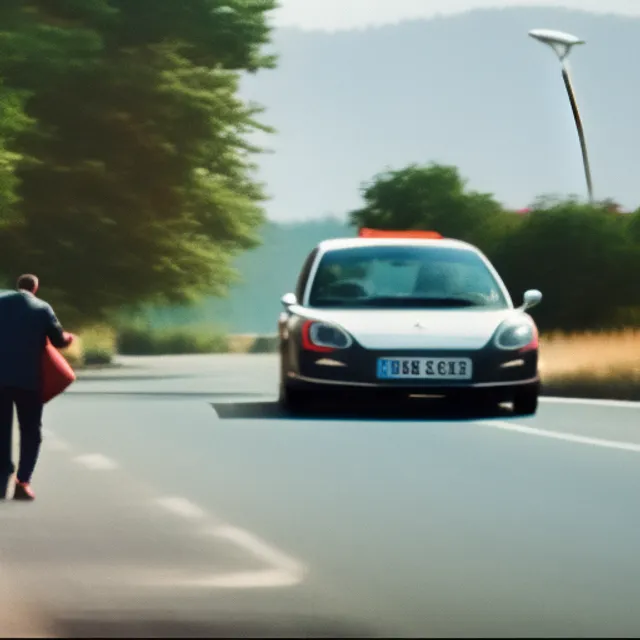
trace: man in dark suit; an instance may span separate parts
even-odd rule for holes
[[[43,409],[41,371],[42,358],[47,337],[56,348],[64,348],[71,344],[73,336],[64,331],[51,306],[35,296],[40,282],[36,276],[28,274],[20,277],[17,282],[17,291],[0,292],[0,500],[5,498],[11,478],[15,470],[12,458],[12,428],[14,405],[17,411],[20,433],[20,457],[14,494],[14,500],[33,500],[35,496],[30,484],[39,454],[42,439],[41,428]]]

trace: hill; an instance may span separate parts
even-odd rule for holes
[[[596,198],[612,197],[630,209],[640,205],[640,193],[635,172],[640,145],[638,71],[633,61],[640,59],[640,19],[544,8],[481,11],[366,30],[329,33],[283,29],[275,33],[273,49],[281,55],[278,69],[247,78],[243,88],[244,95],[268,107],[264,119],[279,131],[267,141],[274,152],[261,158],[260,171],[273,197],[268,207],[271,223],[263,230],[264,246],[242,256],[237,263],[244,279],[225,300],[210,300],[194,310],[175,310],[153,313],[154,321],[161,324],[217,323],[237,332],[273,332],[279,308],[279,297],[291,289],[300,264],[313,245],[324,237],[354,233],[341,222],[346,211],[359,206],[359,184],[389,166],[399,167],[412,162],[443,162],[458,165],[472,187],[495,193],[508,207],[522,208],[540,193],[585,193],[578,142],[557,62],[551,51],[527,37],[529,29],[539,27],[567,30],[587,39],[587,45],[575,50],[571,56],[574,80],[590,148]],[[283,221],[317,220],[281,225]]]
[[[358,205],[358,184],[389,165],[434,161],[457,165],[475,187],[493,192],[510,207],[524,207],[539,193],[585,193],[584,180],[575,127],[554,53],[528,37],[528,30],[538,27],[567,30],[587,40],[587,45],[573,51],[571,58],[575,86],[587,133],[597,198],[614,197],[631,209],[640,203],[634,168],[640,143],[640,128],[637,124],[639,94],[635,61],[640,59],[640,19],[547,8],[520,8],[480,11],[365,30],[328,33],[285,29],[275,33],[273,49],[281,55],[278,69],[247,78],[243,93],[268,107],[265,119],[279,131],[269,142],[274,153],[261,159],[261,174],[273,197],[268,213],[273,220],[306,219],[341,213]]]
[[[328,218],[305,223],[267,224],[263,230],[263,244],[260,248],[247,252],[238,259],[237,266],[243,280],[232,288],[228,297],[223,299],[210,299],[194,308],[156,310],[150,316],[153,326],[165,327],[209,324],[233,333],[273,333],[276,329],[277,318],[281,308],[279,300],[283,294],[293,290],[300,266],[313,247],[323,239],[355,234],[353,230],[340,220]]]

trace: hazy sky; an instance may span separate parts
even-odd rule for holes
[[[619,13],[640,16],[640,0],[398,0],[280,0],[281,7],[275,15],[276,23],[280,26],[295,26],[307,29],[345,29],[392,23],[406,19],[431,17],[437,14],[449,14],[479,8],[531,6],[565,7],[603,13]]]

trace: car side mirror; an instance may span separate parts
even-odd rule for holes
[[[293,293],[285,293],[281,299],[281,303],[287,311],[291,307],[297,305],[297,296]]]
[[[538,305],[542,300],[543,295],[540,291],[535,289],[525,291],[523,298],[523,304],[521,308],[524,311],[528,310]]]

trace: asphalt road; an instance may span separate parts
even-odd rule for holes
[[[275,404],[277,362],[272,355],[126,359],[122,369],[84,374],[71,390],[47,407],[45,445],[35,480],[36,504],[0,504],[0,632],[7,637],[22,623],[25,634],[66,637],[230,637],[471,637],[630,637],[640,635],[640,404],[543,402],[537,417],[524,420],[501,416],[476,420],[419,407],[409,415],[327,415],[297,421],[278,414]]]

